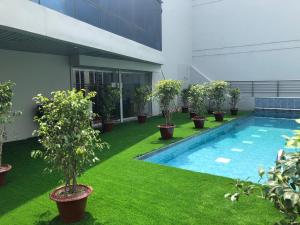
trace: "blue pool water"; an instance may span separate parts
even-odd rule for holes
[[[257,182],[259,177],[257,172],[259,167],[264,167],[266,171],[273,166],[279,149],[283,149],[288,152],[296,149],[289,149],[285,148],[285,140],[281,135],[292,136],[295,129],[300,129],[300,126],[294,120],[288,119],[268,118],[251,116],[240,120],[226,124],[218,128],[184,141],[162,150],[149,156],[146,156],[144,160],[150,162],[179,168],[193,171],[206,173],[233,178],[245,180],[248,178],[250,181]]]

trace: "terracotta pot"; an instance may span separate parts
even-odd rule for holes
[[[146,122],[147,116],[145,115],[138,115],[138,123],[145,123]]]
[[[163,140],[167,140],[173,138],[174,128],[177,126],[173,125],[159,125],[161,136]]]
[[[113,121],[106,121],[104,122],[103,123],[103,131],[106,132],[111,132],[113,129],[113,125],[114,125]]]
[[[189,108],[187,107],[182,107],[182,113],[188,113],[189,112]]]
[[[5,183],[5,176],[12,168],[12,166],[8,164],[3,164],[0,168],[0,186],[3,186]]]
[[[190,117],[191,119],[195,117],[196,116],[198,115],[194,112],[190,112]]]
[[[235,109],[230,109],[231,115],[236,116],[238,113],[238,108],[233,108]]]
[[[215,117],[215,120],[218,122],[222,122],[224,119],[224,114],[226,113],[222,112],[215,112],[213,113]]]
[[[204,117],[194,116],[196,117],[192,118],[193,121],[196,129],[203,129],[204,127],[205,119]]]
[[[92,192],[93,190],[92,188],[84,185],[78,185],[77,188],[79,188],[84,191],[83,192],[79,194],[65,197],[64,195],[59,195],[63,190],[64,192],[64,187],[60,187],[53,191],[50,195],[50,199],[56,202],[59,213],[60,216],[64,223],[72,223],[80,221],[84,216],[85,212],[86,205],[87,199]]]

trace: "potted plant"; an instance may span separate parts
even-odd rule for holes
[[[238,114],[238,110],[237,105],[239,101],[240,97],[240,89],[238,88],[231,88],[229,89],[230,105],[230,109],[231,115],[236,115]]]
[[[151,99],[151,89],[150,87],[146,85],[147,86],[141,86],[136,88],[135,90],[134,97],[134,101],[136,105],[137,109],[137,114],[138,122],[141,123],[145,123],[147,118],[147,115],[145,115],[144,110],[145,110],[145,106]]]
[[[223,105],[226,99],[225,97],[228,89],[228,83],[224,81],[213,81],[211,84],[211,88],[213,101],[215,105],[216,109],[213,113],[215,117],[215,120],[221,122],[223,121],[225,112],[223,110]]]
[[[190,85],[189,87],[182,90],[181,93],[181,97],[183,105],[182,108],[182,113],[188,113],[189,111],[189,101]]]
[[[100,110],[101,116],[103,120],[103,131],[106,132],[111,132],[113,128],[114,123],[111,117],[112,114],[115,109],[116,111],[116,106],[118,103],[120,99],[120,92],[118,88],[107,85],[108,86],[104,86],[100,92],[100,100],[102,104],[100,105],[101,109]]]
[[[13,121],[14,117],[21,114],[21,112],[17,112],[12,110],[12,103],[13,91],[12,89],[15,84],[10,81],[6,81],[8,82],[0,82],[0,186],[4,185],[5,183],[5,176],[12,168],[12,166],[8,164],[2,164],[2,155],[3,147],[5,136],[5,125]]]
[[[191,92],[191,87],[193,86],[190,86],[188,94],[188,103],[190,108],[190,112],[189,115],[191,119],[195,117],[196,116],[197,116],[196,110],[194,106],[195,106],[193,103],[193,101],[191,97],[192,96],[195,94]]]
[[[157,83],[154,95],[158,100],[159,104],[165,115],[165,124],[157,126],[159,127],[162,139],[166,140],[167,139],[171,139],[173,136],[175,125],[171,123],[172,110],[174,110],[175,106],[175,101],[176,95],[177,97],[180,92],[182,82],[177,80],[162,80]]]
[[[43,113],[42,117],[35,117],[34,120],[39,124],[38,129],[33,133],[38,135],[39,141],[43,146],[43,150],[36,150],[31,153],[32,158],[40,157],[47,163],[46,171],[51,172],[57,171],[63,177],[64,185],[54,190],[50,195],[50,199],[56,202],[62,220],[66,223],[76,222],[82,219],[84,215],[87,199],[94,189],[86,185],[78,184],[77,177],[83,173],[85,169],[94,163],[99,160],[96,155],[95,151],[99,151],[107,147],[107,144],[103,142],[99,137],[100,132],[91,128],[90,120],[93,115],[90,109],[90,104],[91,98],[95,96],[95,92],[91,92],[86,94],[81,91],[78,92],[75,90],[51,92],[51,98],[44,97],[40,94],[33,99],[38,104],[43,105]]]
[[[197,85],[192,85],[190,91],[190,96],[189,98],[193,105],[193,109],[194,109],[197,115],[192,118],[193,122],[194,122],[195,128],[200,129],[204,128],[205,118],[205,110],[206,92],[205,86],[200,84],[195,84]]]
[[[214,108],[213,94],[212,87],[211,83],[205,83],[204,86],[205,86],[206,98],[205,104],[206,104],[207,113],[209,114],[213,114]]]

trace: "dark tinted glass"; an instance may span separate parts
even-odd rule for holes
[[[97,27],[101,28],[116,34],[138,42],[158,50],[162,50],[161,17],[161,4],[159,0],[31,0],[33,1],[62,13],[68,15]]]

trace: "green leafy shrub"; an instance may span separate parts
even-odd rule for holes
[[[232,109],[236,109],[237,107],[237,105],[240,99],[240,89],[238,88],[230,88],[229,90],[230,104],[230,108]]]
[[[207,111],[213,111],[214,109],[214,99],[212,86],[210,82],[206,82],[208,83],[204,83],[205,90],[206,94],[206,99],[205,103]]]
[[[180,92],[181,86],[182,86],[182,82],[177,80],[162,80],[157,83],[154,94],[154,96],[158,99],[160,107],[164,111],[166,120],[166,125],[171,125],[171,113],[175,108],[176,105],[175,102],[176,95],[177,97]]]
[[[43,114],[41,118],[35,117],[34,121],[38,122],[39,128],[33,133],[38,135],[39,141],[43,146],[44,150],[37,150],[32,152],[32,158],[41,157],[47,164],[46,171],[51,172],[56,171],[60,173],[64,179],[65,185],[65,193],[71,194],[76,192],[77,184],[77,177],[83,173],[85,169],[94,163],[99,160],[95,152],[100,151],[108,147],[107,143],[103,142],[99,136],[99,131],[93,129],[90,124],[91,119],[93,115],[90,109],[91,98],[95,97],[95,92],[91,92],[86,94],[82,91],[70,90],[72,91],[57,91],[51,93],[51,98],[44,97],[40,94],[35,97],[34,100],[38,105],[43,105]]]
[[[189,97],[191,85],[189,87],[182,90],[181,93],[181,98],[183,105],[183,107],[188,107],[189,105]]]
[[[194,112],[199,116],[204,117],[206,107],[205,107],[207,95],[206,94],[206,90],[205,86],[200,84],[196,84],[191,86],[189,96],[189,101],[192,107]]]
[[[15,85],[13,82],[9,81],[5,82],[0,82],[0,168],[2,164],[2,153],[3,145],[5,137],[5,125],[11,122],[12,122],[16,115],[17,116],[21,114],[21,112],[19,111],[13,111],[12,108],[13,102],[12,104],[13,92],[13,88]]]
[[[119,88],[113,87],[109,85],[105,85],[98,93],[100,98],[100,113],[104,121],[110,121],[111,119],[112,114],[117,108],[117,104],[119,103],[120,97],[120,92]]]
[[[134,99],[135,105],[136,103],[137,111],[138,115],[142,115],[144,114],[145,106],[151,99],[152,90],[151,89],[149,86],[143,86],[135,88]]]
[[[223,105],[226,99],[226,94],[229,86],[227,82],[223,81],[213,81],[212,83],[211,81],[211,86],[212,96],[216,109],[217,112],[221,112],[222,110]]]

